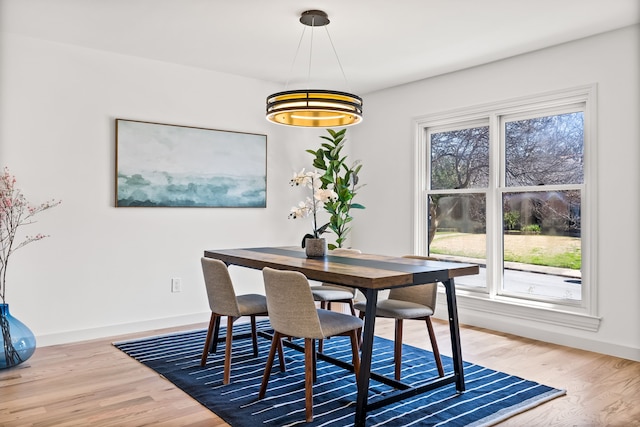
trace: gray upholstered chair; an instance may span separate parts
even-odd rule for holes
[[[356,314],[354,307],[354,300],[357,290],[353,288],[345,286],[328,283],[322,283],[321,285],[310,286],[313,297],[316,302],[320,302],[320,308],[331,310],[331,304],[334,302],[339,303],[343,303],[348,305],[352,315],[355,316]],[[360,254],[361,250],[346,248],[337,248],[330,251],[328,255]],[[318,344],[318,351],[323,352],[323,340],[320,340]]]
[[[315,301],[320,302],[320,307],[324,309],[331,309],[331,303],[336,302],[348,304],[352,315],[356,316],[353,300],[356,295],[356,289],[350,287],[326,283],[322,283],[321,285],[315,286],[311,286],[312,293]],[[337,248],[329,252],[329,255],[359,254],[362,252],[356,249],[342,248]]]
[[[301,273],[293,271],[281,271],[265,267],[263,272],[267,303],[269,312],[270,322],[274,330],[274,335],[263,377],[259,395],[260,399],[264,398],[274,360],[276,350],[282,348],[282,338],[304,338],[305,346],[305,373],[306,421],[310,423],[313,419],[313,387],[316,357],[314,340],[327,338],[331,336],[346,335],[351,338],[352,356],[352,361],[357,379],[360,363],[357,333],[363,326],[362,320],[355,316],[317,308],[314,301],[307,278]],[[281,362],[280,367],[283,372],[286,367]]]
[[[426,284],[400,288],[394,288],[390,290],[388,298],[377,302],[376,316],[395,319],[394,355],[395,373],[395,378],[400,381],[401,375],[402,342],[403,328],[403,319],[425,320],[438,372],[440,377],[444,376],[444,372],[431,319],[436,307],[437,289],[437,283]],[[360,318],[364,316],[366,302],[356,302],[355,308],[360,311]],[[404,257],[409,258],[429,260],[434,258],[410,255]]]
[[[267,310],[266,299],[264,295],[256,294],[249,294],[236,296],[232,281],[225,263],[219,260],[202,257],[201,261],[210,308],[212,312],[201,360],[201,366],[205,366],[209,352],[215,352],[221,316],[227,316],[227,326],[225,348],[225,356],[223,380],[223,384],[228,384],[230,380],[231,360],[232,354],[233,322],[242,316],[251,316],[251,329],[254,357],[257,357],[258,349],[257,343],[256,316],[267,316]]]

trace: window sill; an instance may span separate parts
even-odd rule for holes
[[[495,299],[490,299],[486,296],[457,290],[456,294],[458,310],[460,311],[469,310],[537,322],[594,332],[598,331],[602,317],[593,316],[561,309],[526,305],[522,301],[516,302],[507,298]],[[437,305],[441,313],[447,313],[446,300],[445,294],[438,298]],[[444,294],[444,289],[438,292]]]

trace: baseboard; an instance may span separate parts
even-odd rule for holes
[[[37,347],[41,347],[82,341],[110,337],[126,334],[180,326],[208,322],[210,317],[210,312],[205,312],[167,318],[162,318],[138,322],[78,330],[36,336]]]
[[[537,340],[599,353],[636,361],[640,361],[640,349],[588,339],[537,328],[487,318],[486,314],[473,312],[466,310],[460,313],[460,319],[462,323]],[[204,312],[168,318],[163,318],[131,323],[42,335],[36,336],[37,346],[41,347],[82,341],[153,330],[208,322],[211,312]],[[440,310],[433,316],[447,321],[447,318],[439,316],[446,310]]]
[[[459,310],[459,317],[461,324],[464,324],[515,335],[536,340],[608,355],[636,361],[640,361],[640,349],[577,336],[550,330],[543,323],[537,326],[532,326],[524,325],[522,321],[515,321],[504,316],[497,315],[497,314],[489,316],[485,313],[467,309],[463,310]],[[446,308],[439,311],[433,316],[447,321],[447,317],[440,317],[446,313]]]

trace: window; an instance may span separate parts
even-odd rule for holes
[[[595,231],[591,228],[595,195],[590,179],[595,181],[595,172],[585,160],[592,158],[590,146],[593,135],[594,87],[586,87],[532,98],[493,104],[453,113],[417,118],[416,217],[416,252],[450,260],[481,264],[481,274],[455,279],[459,297],[474,301],[475,306],[494,311],[507,307],[510,314],[540,320],[540,311],[563,313],[569,316],[549,316],[548,321],[594,330],[598,327],[594,298],[595,280],[592,251],[595,243]]]

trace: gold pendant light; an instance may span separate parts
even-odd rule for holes
[[[362,121],[362,100],[359,96],[345,92],[320,89],[301,89],[275,93],[266,98],[266,119],[274,123],[291,126],[308,127],[340,127],[358,124]],[[300,20],[302,24],[312,27],[325,26],[330,22],[326,13],[318,10],[310,10],[302,13]],[[344,76],[344,72],[336,53],[336,58]]]

